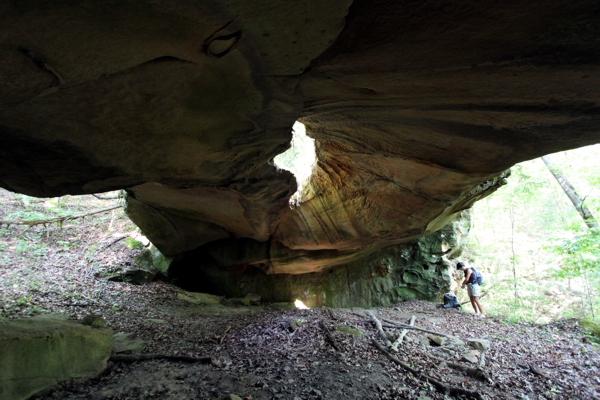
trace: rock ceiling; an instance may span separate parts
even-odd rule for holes
[[[379,248],[410,240],[435,230],[502,182],[494,178],[514,163],[562,150],[600,142],[600,4],[596,1],[331,1],[190,1],[178,0],[47,2],[17,0],[0,2],[0,187],[35,196],[94,193],[125,187],[129,192],[127,212],[164,254],[177,255],[204,245],[222,249],[223,264],[255,264],[268,273],[303,273],[344,262]],[[316,140],[318,164],[301,206],[290,209],[287,198],[297,189],[292,174],[274,169],[271,159],[289,147],[292,126],[296,119],[306,123],[308,134]]]

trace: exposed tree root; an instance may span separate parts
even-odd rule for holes
[[[447,366],[451,368],[465,373],[469,376],[476,379],[486,382],[491,382],[491,378],[489,376],[485,371],[480,368],[474,368],[463,365],[430,355],[428,356],[432,358],[437,361],[446,363]]]
[[[388,348],[392,346],[392,344],[387,336],[384,331],[383,331],[381,322],[379,320],[371,311],[367,310],[366,313],[371,319],[375,325],[380,335],[385,342]]]
[[[392,345],[391,348],[394,352],[398,352],[398,346],[402,343],[405,336],[408,332],[408,329],[404,329],[397,338]],[[416,318],[413,314],[409,323],[410,326],[414,326],[414,323]]]
[[[222,344],[228,332],[230,331],[231,327],[232,326],[227,326],[227,327],[221,337],[219,341],[219,344]]]
[[[478,392],[456,387],[449,386],[433,378],[426,375],[404,363],[392,355],[381,345],[375,339],[371,338],[371,342],[390,360],[413,374],[417,378],[425,381],[431,384],[439,391],[447,395],[462,395],[477,399],[483,400],[482,395]]]
[[[436,335],[440,336],[449,337],[459,337],[455,335],[448,334],[432,331],[417,327],[403,324],[397,321],[385,318],[381,318],[382,320],[391,324],[393,325],[381,325],[388,328],[399,329],[415,330]]]
[[[173,356],[157,354],[143,354],[139,355],[111,355],[108,361],[117,362],[132,362],[154,360],[163,360],[179,362],[210,364],[212,361],[212,357],[203,357],[199,358],[186,356]]]

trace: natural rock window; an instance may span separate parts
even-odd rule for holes
[[[301,197],[303,188],[308,184],[310,177],[312,173],[312,169],[316,162],[316,156],[314,140],[306,135],[305,127],[301,122],[296,122],[293,126],[293,137],[291,143],[291,147],[285,152],[275,157],[274,161],[276,168],[288,170],[293,173],[297,181],[297,190],[291,198],[289,202],[297,204],[302,201]]]

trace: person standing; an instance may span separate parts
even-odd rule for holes
[[[480,285],[476,282],[475,275],[473,268],[467,268],[464,263],[458,262],[456,266],[458,270],[464,271],[464,279],[460,286],[463,288],[467,287],[469,298],[475,312],[475,316],[485,318],[484,310],[479,300],[480,294]]]

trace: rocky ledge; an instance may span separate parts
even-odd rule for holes
[[[597,3],[581,0],[569,2],[525,1],[518,2],[438,1],[429,2],[347,1],[294,2],[274,0],[260,2],[167,0],[163,1],[2,3],[0,10],[0,187],[35,196],[94,193],[123,188],[128,190],[127,214],[165,255],[180,259],[215,251],[227,257],[212,257],[206,268],[259,270],[264,275],[321,273],[362,260],[392,246],[399,246],[439,230],[475,201],[495,190],[502,182],[501,173],[520,160],[600,142],[600,73],[600,10]],[[290,208],[288,200],[297,187],[293,176],[272,166],[272,158],[289,147],[292,126],[297,119],[306,124],[308,135],[315,139],[318,163],[299,207]],[[200,257],[194,265],[205,266]]]

